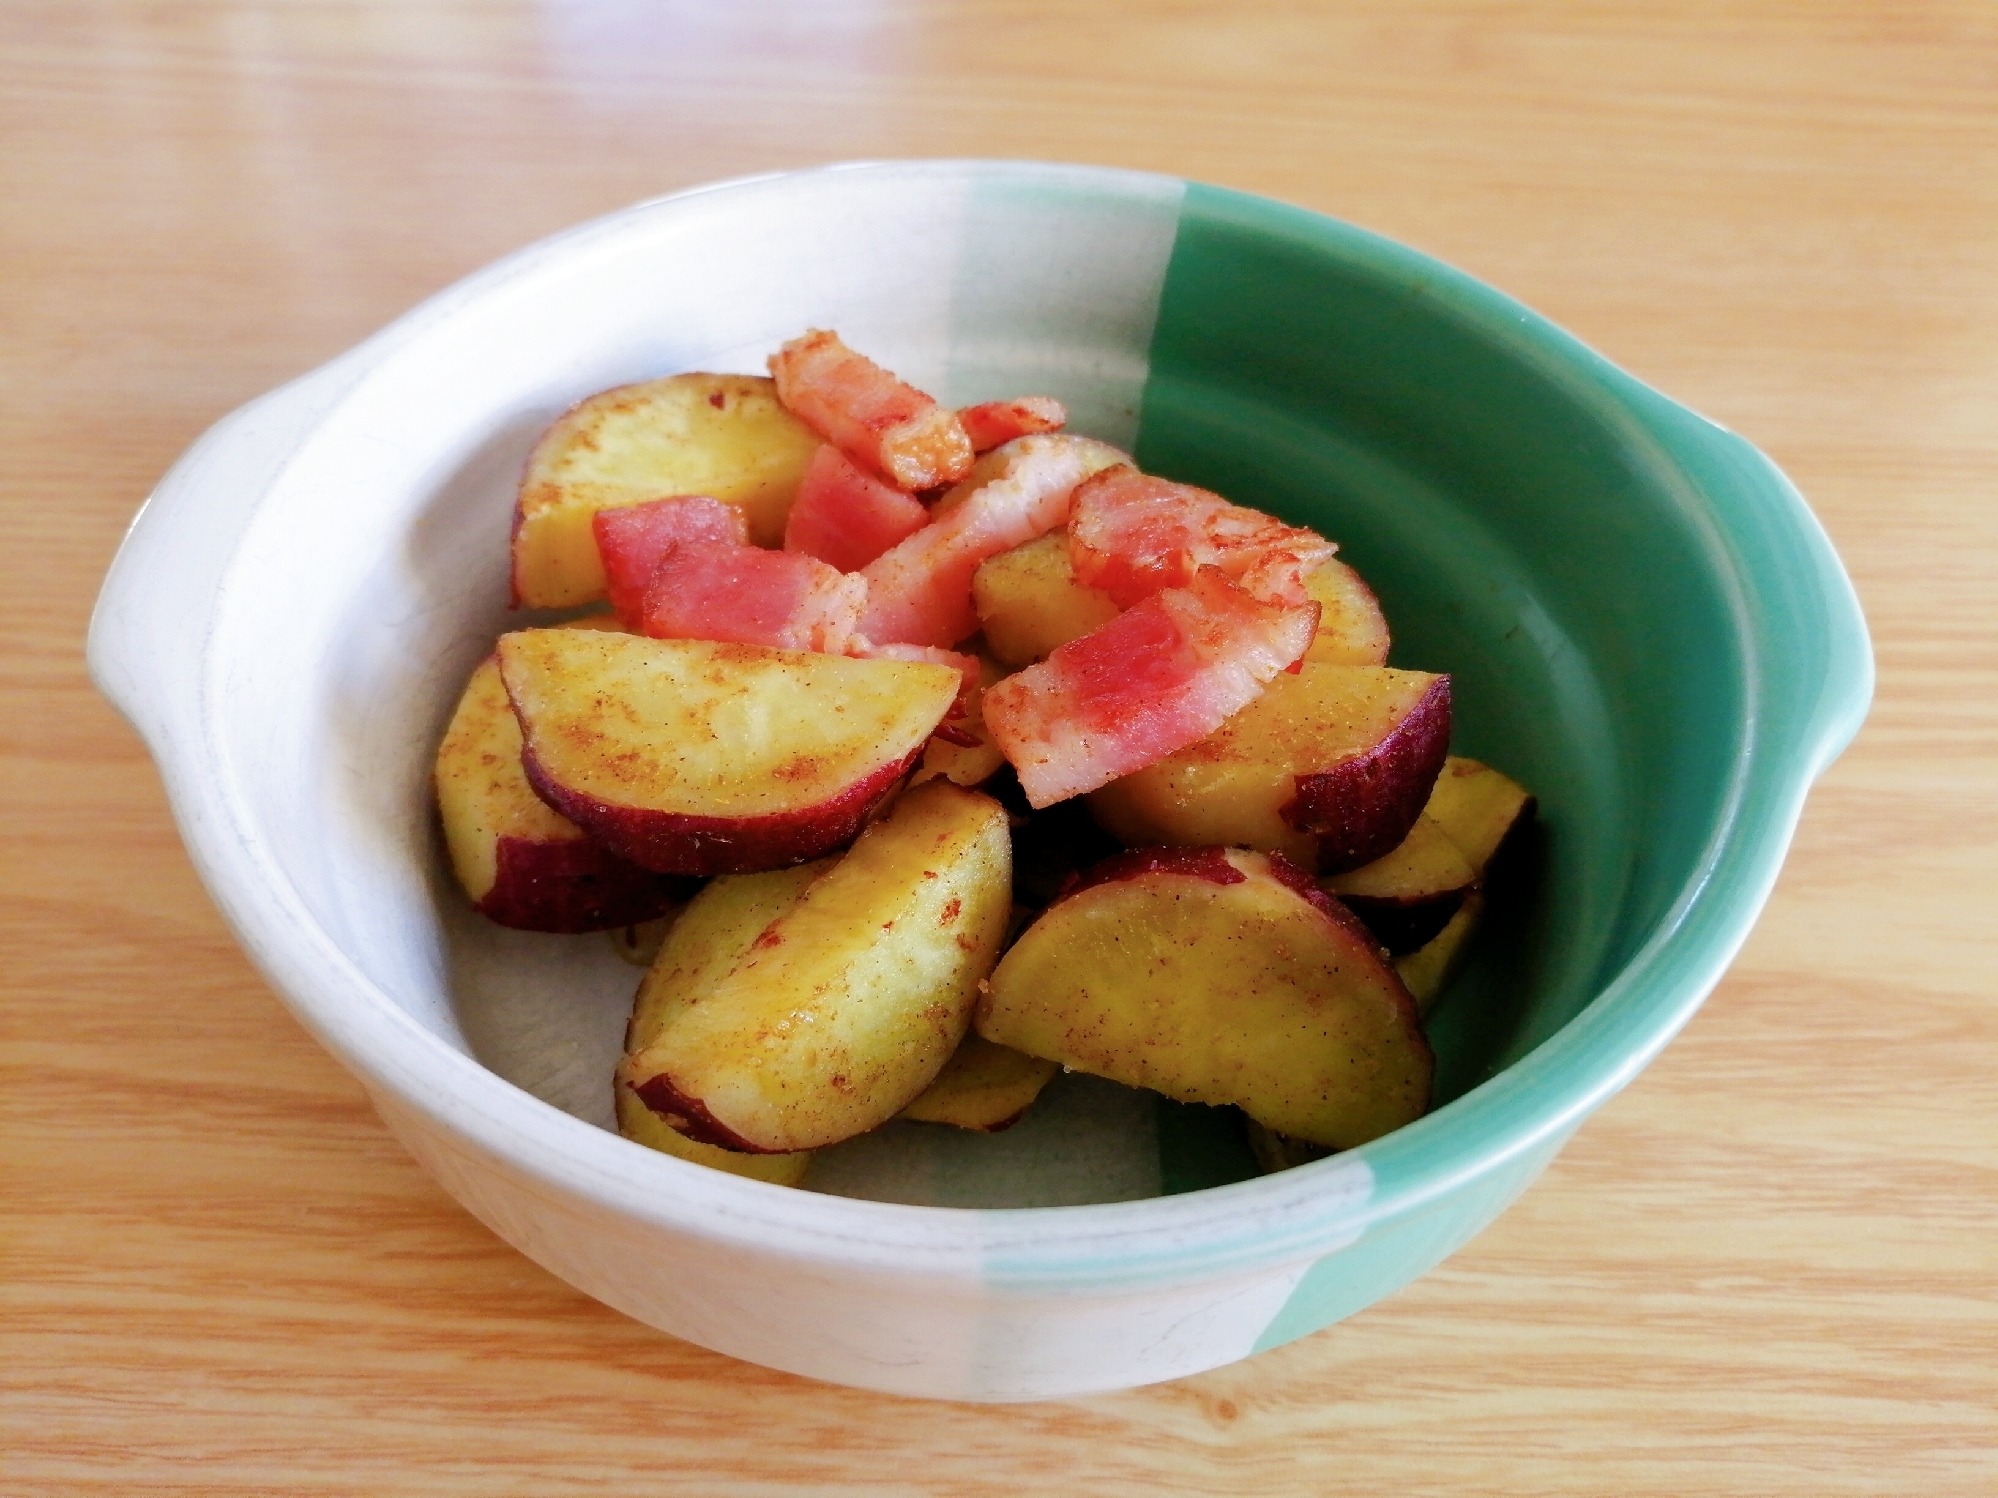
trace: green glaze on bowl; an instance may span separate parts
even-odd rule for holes
[[[1775,877],[1808,785],[1857,731],[1871,695],[1871,659],[1862,618],[1836,555],[1793,487],[1754,447],[1628,377],[1556,327],[1486,286],[1394,243],[1308,212],[1212,188],[1189,186],[1160,303],[1136,453],[1142,467],[1275,511],[1330,535],[1378,591],[1395,633],[1394,664],[1453,674],[1457,752],[1493,762],[1538,794],[1543,835],[1531,899],[1487,922],[1473,962],[1432,1015],[1438,1111],[1365,1150],[1377,1178],[1371,1216],[1392,1225],[1309,1274],[1260,1345],[1275,1345],[1347,1313],[1446,1255],[1528,1182],[1581,1117],[1627,1081],[1692,1014],[1743,940]],[[1510,1156],[1475,1192],[1423,1209],[1473,1162]]]

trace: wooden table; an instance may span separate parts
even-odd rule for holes
[[[1998,1493],[1998,753],[1998,12],[1983,3],[1728,5],[1015,3],[78,5],[19,1],[0,10],[0,717],[5,793],[0,1492],[457,1493],[1980,1494]],[[79,649],[95,588],[126,520],[173,456],[230,407],[340,351],[418,299],[502,252],[587,216],[703,180],[836,158],[1004,154],[1153,168],[1285,198],[1405,239],[1519,295],[1654,383],[1765,445],[1807,492],[1852,568],[1876,633],[1880,695],[1865,733],[1814,793],[1783,880],[1737,966],[1687,1032],[1494,1228],[1440,1269],[1351,1321],[1245,1364],[1164,1387],[1043,1407],[944,1407],[813,1385],[676,1343],[585,1299],[494,1240],[419,1173],[245,963],[188,867],[145,754],[86,682]]]

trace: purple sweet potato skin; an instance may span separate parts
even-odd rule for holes
[[[1320,874],[1338,873],[1364,865],[1392,850],[1407,834],[1426,803],[1448,752],[1452,724],[1450,679],[1441,675],[1399,724],[1373,748],[1322,771],[1296,777],[1294,799],[1280,810],[1286,824],[1318,837]]]
[[[1311,875],[1277,851],[1265,855],[1270,875],[1319,910],[1334,919],[1344,921],[1349,913],[1343,904],[1320,888]]]
[[[1467,890],[1457,889],[1434,896],[1413,900],[1359,896],[1342,896],[1342,902],[1392,955],[1399,956],[1417,950],[1441,931],[1462,905]]]
[[[1249,877],[1237,864],[1236,859],[1261,860],[1269,876],[1362,942],[1372,945],[1381,944],[1345,901],[1324,891],[1311,875],[1279,853],[1259,854],[1219,847],[1162,846],[1125,850],[1069,876],[1055,902],[1059,903],[1096,886],[1160,873],[1200,879],[1223,886],[1242,883]]]
[[[632,925],[655,918],[692,896],[696,882],[643,869],[582,838],[545,843],[504,835],[496,843],[497,875],[493,887],[476,907],[496,923],[514,928],[560,933],[584,933]]]
[[[599,844],[627,862],[659,873],[706,877],[722,874],[758,872],[803,863],[849,843],[856,837],[875,808],[893,792],[921,756],[923,744],[899,762],[886,764],[822,804],[753,818],[727,819],[609,805],[573,792],[553,779],[539,760],[530,741],[523,751],[522,766],[531,788],[546,803],[581,827]]]
[[[1136,878],[1149,873],[1176,874],[1225,885],[1243,882],[1247,877],[1230,862],[1225,848],[1165,846],[1133,849],[1106,857],[1088,868],[1070,874],[1056,896],[1057,903],[1098,885]]]
[[[671,1126],[695,1141],[740,1153],[783,1153],[761,1147],[746,1140],[715,1118],[702,1101],[680,1092],[670,1076],[661,1073],[643,1082],[632,1084],[632,1090],[648,1108]]]

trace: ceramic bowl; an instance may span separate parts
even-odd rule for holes
[[[195,864],[245,946],[304,1025],[363,1082],[386,1123],[440,1184],[494,1231],[574,1286],[669,1333],[767,1366],[897,1393],[990,1401],[1061,1396],[1190,1375],[1317,1330],[1397,1289],[1480,1231],[1689,1018],[1742,942],[1772,885],[1809,784],[1857,730],[1871,691],[1869,644],[1848,580],[1801,498],[1754,447],[1628,377],[1520,304],[1420,254],[1308,211],[1160,176],[1035,164],[923,162],[838,167],[726,184],[643,204],[530,247],[437,296],[352,352],[224,419],[171,471],[134,524],[103,589],[89,645],[95,679],[151,746]],[[1071,1078],[1045,1126],[987,1140],[909,1124],[829,1155],[820,1190],[788,1190],[702,1170],[610,1133],[608,1071],[633,979],[599,938],[522,937],[471,918],[442,873],[426,772],[459,683],[507,622],[505,553],[513,482],[534,435],[575,398],[613,384],[683,369],[756,370],[779,341],[826,326],[948,402],[1047,392],[1067,402],[1076,428],[1133,447],[1142,465],[1320,528],[1377,587],[1396,633],[1395,663],[1454,673],[1459,751],[1494,762],[1538,792],[1545,838],[1532,898],[1490,929],[1471,968],[1433,1012],[1438,1104],[1426,1118],[1360,1150],[1251,1180],[1187,1141],[1201,1126],[1107,1085]]]

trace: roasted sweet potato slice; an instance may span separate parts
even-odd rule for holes
[[[907,492],[922,491],[958,481],[972,465],[973,448],[955,412],[845,345],[833,331],[813,330],[784,344],[768,363],[783,404],[823,438]]]
[[[1425,1015],[1462,965],[1470,941],[1481,925],[1485,904],[1483,893],[1475,889],[1468,893],[1448,923],[1433,937],[1418,949],[1396,959],[1394,966]]]
[[[1387,661],[1391,643],[1388,625],[1374,592],[1355,569],[1334,557],[1323,562],[1303,579],[1305,596],[1321,604],[1317,631],[1304,659],[1338,665],[1384,666]]]
[[[695,1005],[737,966],[769,924],[793,908],[831,862],[824,860],[780,870],[714,879],[693,899],[667,936],[638,989],[625,1039],[625,1054],[641,1053],[654,1044],[668,1026]],[[616,1111],[621,1134],[642,1144],[711,1167],[784,1185],[798,1185],[806,1172],[810,1153],[746,1154],[691,1139],[655,1115],[622,1080],[614,1085]]]
[[[1360,1145],[1418,1117],[1427,1108],[1433,1063],[1410,995],[1365,929],[1283,860],[1243,850],[1168,848],[1135,850],[1098,865],[1028,927],[994,972],[974,1019],[980,1035],[1021,1051],[1189,1102],[1236,1105],[1270,1129],[1337,1149]]]
[[[997,1132],[1009,1127],[1021,1117],[1061,1068],[1056,1063],[1000,1046],[970,1031],[930,1086],[903,1110],[902,1117],[916,1121],[940,1123],[981,1132]]]
[[[473,671],[439,747],[434,770],[434,788],[453,870],[474,907],[500,925],[562,934],[626,927],[658,917],[692,893],[687,881],[644,869],[607,851],[533,792],[522,767],[522,737],[494,658],[489,657]],[[574,628],[616,627],[604,617],[575,623]]]
[[[1060,646],[1093,631],[1116,616],[1120,607],[1109,595],[1076,582],[1069,557],[1066,531],[1061,529],[981,562],[972,576],[972,599],[985,641],[995,657],[1011,666],[1025,666],[1043,659]]]
[[[1281,853],[1303,867],[1334,873],[1374,861],[1399,844],[1422,811],[1446,754],[1450,725],[1448,677],[1386,668],[1307,663],[1298,674],[1276,676],[1264,692],[1210,736],[1095,791],[1089,805],[1105,828],[1127,844],[1243,845]]]
[[[1532,820],[1536,801],[1522,786],[1495,769],[1476,760],[1454,756],[1447,759],[1437,777],[1425,811],[1457,845],[1480,878],[1514,829]]]
[[[1010,852],[1004,811],[989,798],[938,779],[912,789],[792,905],[761,930],[726,975],[711,981],[620,1065],[620,1078],[649,1108],[682,1133],[725,1148],[755,1152],[798,1151],[835,1143],[877,1126],[902,1110],[932,1082],[965,1034],[977,985],[996,959],[1010,909]]]
[[[703,874],[752,872],[810,859],[850,842],[874,808],[897,787],[957,698],[961,674],[944,666],[771,649],[760,646],[531,629],[503,636],[498,651],[503,680],[524,734],[523,766],[537,794],[621,857],[660,872]]]
[[[1058,647],[1045,661],[1010,676],[985,694],[986,722],[1035,808],[1085,793],[1199,743],[1261,694],[1266,684],[1299,659],[1311,638],[1318,606],[1263,603],[1210,568],[1199,572],[1188,587],[1159,590],[1087,635]]]
[[[1440,932],[1478,882],[1476,871],[1437,821],[1420,815],[1400,844],[1380,858],[1359,868],[1325,878],[1321,886],[1343,902],[1393,954],[1406,954],[1422,946]]]
[[[753,376],[690,373],[608,390],[582,401],[544,433],[528,460],[517,499],[512,542],[513,601],[526,607],[567,607],[604,598],[606,582],[591,524],[596,510],[672,496],[705,495],[742,508],[752,543],[775,546],[783,534],[785,517],[818,438],[779,404],[771,381]]]

